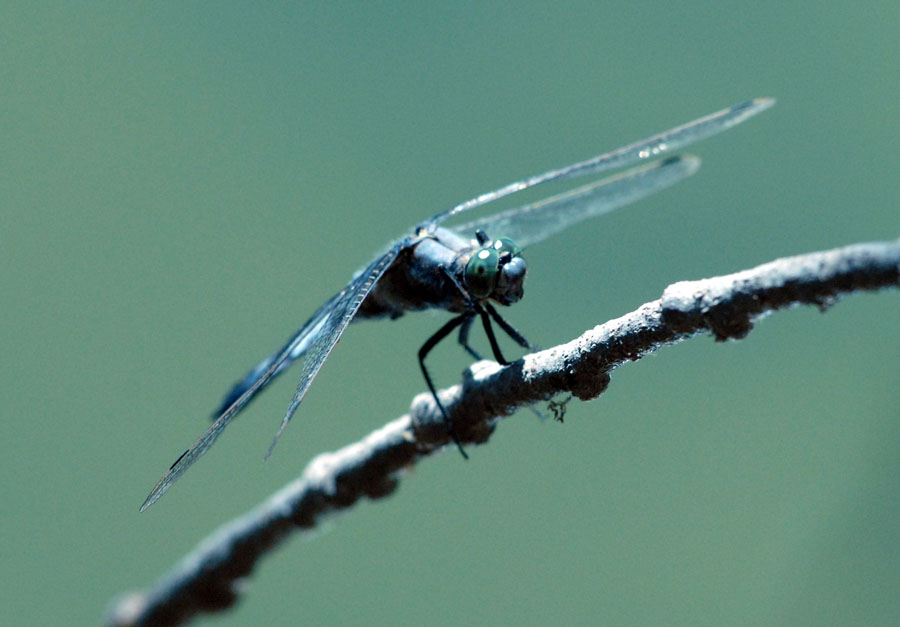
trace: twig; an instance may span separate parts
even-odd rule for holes
[[[609,384],[609,372],[622,363],[638,359],[662,346],[705,332],[712,332],[718,340],[743,337],[751,331],[754,320],[773,311],[800,304],[813,304],[824,310],[845,293],[900,286],[900,241],[858,244],[833,250],[780,259],[748,270],[716,278],[671,284],[660,299],[643,305],[635,311],[590,330],[571,342],[527,356],[503,369],[493,362],[479,362],[469,369],[462,383],[439,393],[454,423],[455,433],[464,444],[484,443],[489,438],[498,418],[512,413],[517,408],[567,392],[585,401],[599,396]],[[383,426],[360,441],[313,459],[300,477],[245,515],[228,523],[205,539],[149,592],[131,594],[116,601],[107,619],[107,625],[177,625],[200,613],[222,611],[237,601],[241,579],[248,576],[262,556],[298,530],[312,529],[329,513],[350,507],[362,497],[383,498],[395,490],[403,470],[449,444],[448,431],[430,395],[422,393],[413,400],[411,412]]]

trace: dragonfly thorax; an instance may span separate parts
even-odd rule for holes
[[[511,305],[523,297],[523,285],[527,267],[525,261],[521,256],[521,250],[511,239],[501,238],[484,245],[472,255],[466,265],[464,276],[466,286],[473,297],[479,300],[490,298],[504,305]]]

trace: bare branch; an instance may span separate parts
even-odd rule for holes
[[[813,304],[824,310],[845,293],[900,286],[900,240],[858,245],[781,259],[744,271],[716,278],[671,284],[659,299],[645,304],[633,312],[598,326],[566,344],[534,353],[503,369],[493,362],[479,362],[468,370],[462,384],[439,393],[461,442],[473,444],[487,441],[498,418],[512,413],[516,408],[568,392],[583,400],[598,397],[609,384],[609,372],[619,365],[699,333],[712,332],[718,340],[744,337],[751,331],[754,320],[776,310],[800,304]],[[204,540],[149,592],[132,594],[117,600],[107,620],[109,625],[177,625],[200,613],[222,611],[237,601],[241,579],[248,576],[262,556],[298,530],[312,530],[327,514],[350,507],[362,497],[381,498],[395,491],[402,471],[450,443],[446,427],[429,394],[421,394],[413,400],[411,413],[389,422],[360,441],[312,460],[301,476],[244,516],[229,522]]]

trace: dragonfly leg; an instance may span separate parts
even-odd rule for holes
[[[472,315],[469,311],[450,320],[427,340],[418,351],[418,359],[421,371],[428,387],[447,425],[449,434],[464,459],[469,459],[462,446],[450,420],[446,410],[438,397],[437,392],[430,375],[425,365],[425,359],[432,349],[442,340],[452,333],[457,326],[465,325],[467,320],[472,320]]]
[[[484,302],[483,307],[487,312],[514,341],[524,348],[534,351],[539,350],[536,346],[532,344],[504,319],[500,315],[490,303]],[[542,421],[545,417],[532,403],[529,407]]]
[[[474,316],[470,315],[461,323],[460,328],[458,342],[470,356],[479,361],[483,359],[481,355],[470,346],[468,340],[471,327],[474,320]]]
[[[502,354],[491,324],[489,315],[484,308],[479,305],[476,309],[480,316],[494,356],[498,363],[504,366],[509,365],[510,362],[507,361]]]
[[[453,272],[443,265],[440,265],[439,268],[444,274],[447,279],[455,286],[464,300],[466,307],[473,310],[477,309],[477,306],[469,293],[463,286]]]
[[[540,349],[531,343],[519,332],[504,319],[500,315],[490,303],[486,302],[483,305],[487,312],[502,329],[518,344],[524,348],[535,351]]]

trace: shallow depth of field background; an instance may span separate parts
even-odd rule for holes
[[[0,623],[95,625],[115,594],[149,586],[209,532],[297,476],[313,454],[343,446],[404,412],[423,386],[415,360],[416,348],[448,317],[441,312],[351,327],[268,462],[261,460],[294,388],[293,372],[258,400],[164,499],[140,516],[137,507],[164,470],[205,428],[207,416],[231,382],[277,346],[386,242],[427,215],[516,178],[579,160],[754,96],[777,96],[778,106],[741,127],[691,148],[705,163],[696,177],[664,193],[528,250],[526,297],[507,317],[534,342],[549,347],[657,297],[668,283],[737,271],[786,255],[900,236],[897,146],[900,139],[900,4],[889,0],[861,5],[691,3],[456,3],[444,8],[395,3],[221,3],[187,7],[5,4],[0,11],[0,189],[2,193],[2,503]],[[361,504],[318,534],[289,543],[258,567],[238,608],[208,625],[379,624],[887,624],[900,622],[900,315],[900,293],[850,296],[826,313],[807,308],[771,315],[745,341],[719,344],[704,336],[615,371],[607,394],[590,403],[571,402],[563,426],[523,412],[502,423],[489,445],[472,449],[467,463],[451,450],[419,466],[389,500]],[[430,359],[441,386],[457,383],[468,358],[450,341]]]

